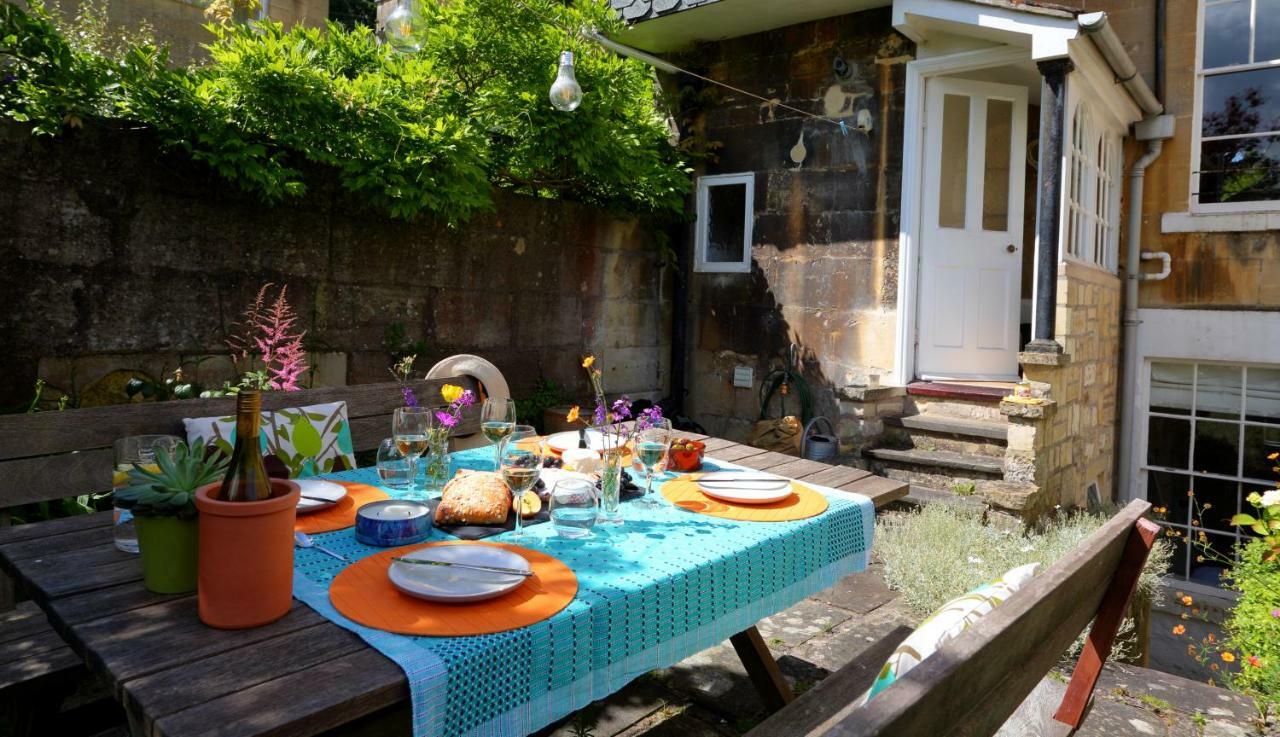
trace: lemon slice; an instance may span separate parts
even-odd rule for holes
[[[542,510],[542,502],[536,492],[528,491],[522,495],[518,510],[514,500],[512,506],[514,511],[517,511],[521,517],[527,519],[535,516]]]

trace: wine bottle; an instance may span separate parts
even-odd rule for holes
[[[237,394],[236,413],[236,439],[230,463],[221,488],[221,500],[231,502],[243,502],[262,501],[271,497],[272,491],[269,478],[266,473],[260,446],[260,421],[261,393],[256,390],[242,390]]]

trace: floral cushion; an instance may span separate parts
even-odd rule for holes
[[[296,478],[356,468],[346,403],[340,402],[262,412],[260,438],[267,472],[270,476]],[[235,444],[235,416],[183,419],[189,443],[200,439],[230,456]]]
[[[922,622],[919,627],[900,644],[885,663],[875,681],[860,702],[864,704],[1000,604],[1034,576],[1039,563],[1032,563],[1009,570],[998,579],[948,602]]]

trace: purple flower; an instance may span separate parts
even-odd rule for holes
[[[454,409],[470,406],[475,403],[476,399],[475,394],[470,390],[464,390],[463,392],[453,404]]]
[[[662,419],[662,412],[660,407],[655,405],[641,411],[637,420],[637,429],[641,430],[650,428],[654,426],[657,420]]]
[[[1280,619],[1280,608],[1272,609],[1270,613],[1272,617]]]
[[[615,421],[625,420],[631,417],[631,402],[628,397],[624,396],[616,400],[612,406],[612,412]]]
[[[407,407],[414,408],[419,407],[418,402],[414,393],[410,387],[406,386],[401,388],[405,404]]]
[[[18,79],[14,74],[6,74],[3,79],[3,84],[9,84],[14,82]]]
[[[603,426],[606,421],[606,411],[604,405],[598,402],[593,413],[593,424],[597,426]]]
[[[452,428],[456,426],[460,420],[451,413],[444,411],[437,411],[435,415],[440,424],[447,428]]]

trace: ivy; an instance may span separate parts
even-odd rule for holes
[[[367,27],[285,28],[275,22],[210,26],[209,62],[188,68],[171,68],[165,49],[137,41],[115,56],[71,43],[39,2],[28,13],[8,3],[0,6],[0,116],[30,124],[36,134],[53,136],[83,125],[144,126],[155,131],[165,147],[183,151],[247,193],[271,203],[305,195],[318,171],[332,172],[343,191],[370,207],[405,220],[423,213],[453,225],[492,207],[494,186],[539,196],[568,198],[635,215],[671,215],[681,211],[690,180],[656,100],[651,71],[637,62],[620,58],[568,35],[559,27],[617,27],[607,3],[592,1],[521,0],[530,10],[507,0],[456,0],[448,4],[423,3],[428,23],[422,52],[403,56],[381,44]],[[581,107],[571,115],[553,110],[547,98],[560,50],[576,51],[578,79],[586,92]]]

